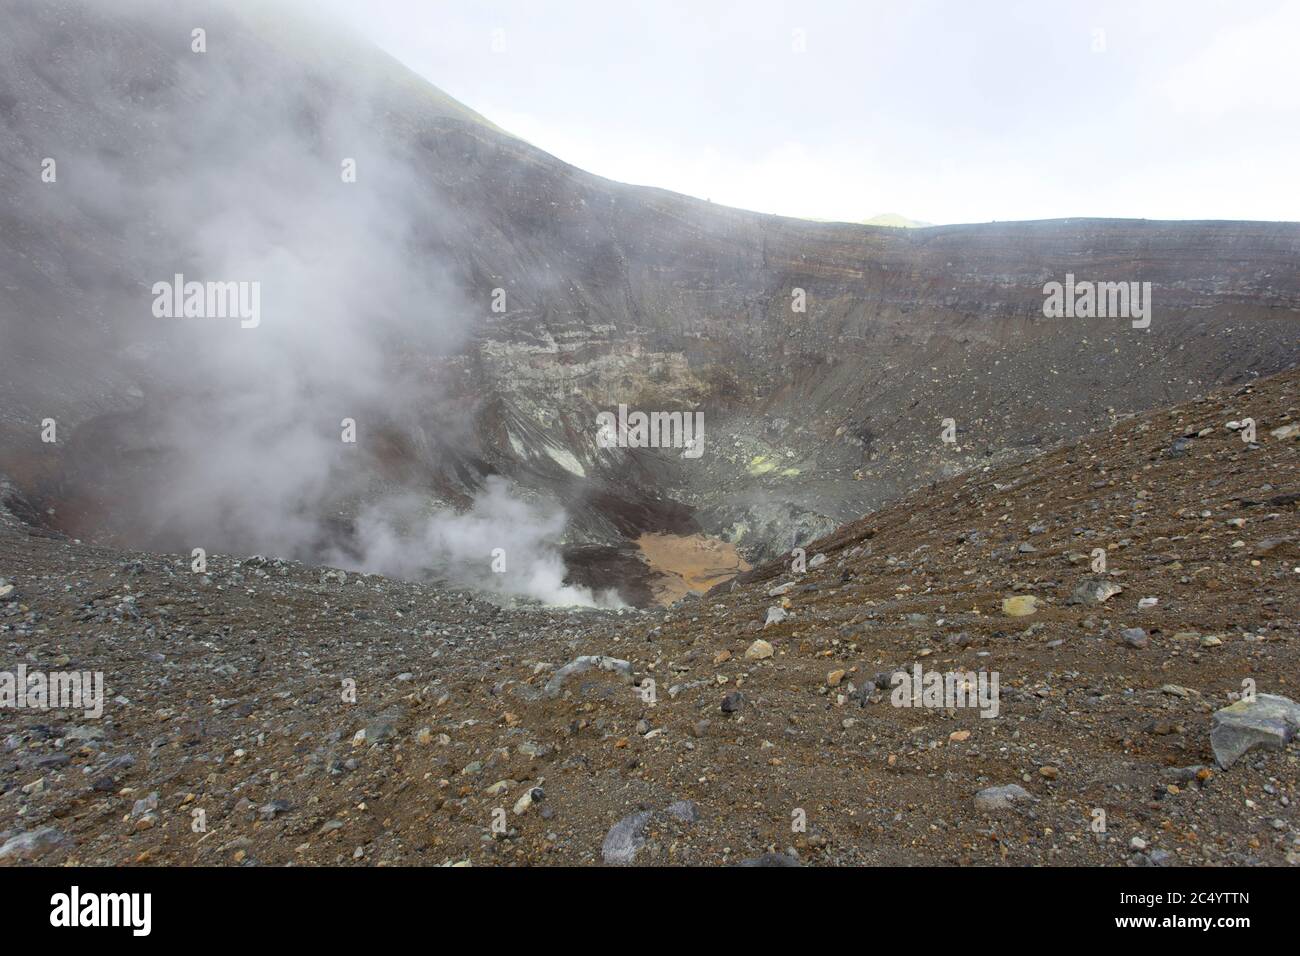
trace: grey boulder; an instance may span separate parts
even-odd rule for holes
[[[1119,584],[1103,579],[1089,579],[1080,583],[1073,591],[1068,603],[1075,604],[1095,605],[1103,603],[1115,595],[1120,593],[1124,590]]]
[[[0,860],[35,860],[65,842],[66,837],[58,828],[48,826],[39,829],[19,834],[6,841],[0,848]]]
[[[1253,700],[1242,700],[1215,712],[1212,718],[1211,743],[1216,760],[1221,768],[1226,769],[1249,750],[1259,747],[1282,750],[1300,728],[1300,706],[1288,698],[1258,693]]]
[[[988,811],[994,811],[1006,809],[1017,803],[1025,802],[1032,799],[1031,795],[1023,788],[1016,784],[1008,784],[1001,786],[989,787],[977,793],[975,797],[975,803],[978,808]]]
[[[620,820],[608,831],[602,846],[602,857],[605,863],[613,865],[624,865],[632,862],[636,854],[645,843],[645,829],[652,815],[650,811],[642,811],[630,815]]]
[[[568,678],[595,669],[614,673],[626,679],[630,679],[632,674],[632,665],[627,661],[606,656],[586,655],[577,658],[557,670],[544,687],[544,692],[547,697],[554,698],[559,696]]]

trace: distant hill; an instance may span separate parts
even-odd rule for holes
[[[902,228],[919,228],[931,226],[932,223],[915,220],[908,218],[896,213],[882,213],[864,221],[864,225],[897,227]]]

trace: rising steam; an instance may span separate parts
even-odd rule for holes
[[[594,594],[590,589],[563,584],[565,568],[554,544],[563,533],[567,519],[562,512],[533,505],[513,495],[506,480],[492,476],[467,512],[423,514],[428,505],[411,495],[366,506],[359,519],[357,539],[367,568],[393,577],[422,577],[431,574],[504,594],[522,594],[553,604],[611,607],[624,606],[613,593]],[[485,542],[503,542],[495,555],[485,551]]]
[[[437,469],[439,452],[470,431],[468,420],[446,412],[445,361],[464,346],[487,308],[488,290],[476,288],[449,238],[474,232],[430,183],[437,148],[395,119],[392,64],[370,49],[337,56],[340,39],[297,22],[251,27],[232,5],[135,0],[117,5],[109,38],[69,28],[72,48],[17,13],[6,25],[0,60],[18,64],[55,56],[70,110],[57,103],[15,125],[15,155],[58,158],[58,187],[12,177],[14,189],[42,192],[23,197],[55,238],[50,258],[69,278],[46,295],[45,309],[56,317],[68,296],[95,296],[114,338],[86,328],[59,347],[127,356],[148,393],[132,410],[131,479],[106,492],[118,538],[138,546],[267,553],[407,576],[435,572],[464,583],[557,603],[596,604],[589,590],[565,586],[558,548],[565,515],[517,500],[503,484],[489,483],[465,514],[432,510],[428,482],[376,478],[375,447],[385,434],[416,436],[409,453],[426,476]],[[224,316],[158,318],[150,288],[179,274],[199,282],[257,283],[262,309],[256,328]],[[108,227],[119,244],[113,258],[88,258],[70,237]],[[190,49],[195,26],[206,30],[206,52]],[[495,547],[506,553],[507,573],[490,570]],[[60,12],[73,24],[86,14],[76,2]],[[0,73],[4,85],[20,90],[26,75]],[[343,420],[355,421],[356,444],[342,440]],[[358,65],[343,77],[327,65],[339,61]],[[264,19],[269,15],[255,3],[244,10]],[[357,171],[354,183],[342,175],[349,161]]]

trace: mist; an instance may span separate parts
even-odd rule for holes
[[[141,464],[113,487],[110,523],[118,540],[132,546],[268,554],[405,576],[441,572],[460,583],[561,604],[597,604],[590,591],[563,585],[564,513],[514,498],[505,485],[488,485],[462,516],[417,480],[388,481],[372,467],[388,435],[417,436],[414,452],[428,471],[470,431],[465,412],[449,411],[444,376],[487,308],[487,290],[473,291],[444,238],[473,230],[429,183],[430,155],[395,128],[384,95],[393,80],[380,53],[353,54],[357,69],[342,77],[329,72],[320,51],[346,50],[353,41],[275,6],[132,1],[115,11],[115,30],[168,36],[176,49],[135,50],[135,56],[158,55],[143,86],[127,41],[72,49],[14,19],[3,44],[15,56],[59,55],[66,63],[69,100],[100,105],[102,125],[72,124],[54,110],[22,146],[57,160],[58,193],[39,183],[16,183],[24,191],[45,189],[38,205],[66,236],[106,224],[119,242],[125,267],[82,263],[75,283],[102,301],[111,335],[79,335],[88,365],[106,348],[145,384],[147,409],[133,429]],[[156,287],[174,282],[226,284],[260,306],[255,321],[228,309],[215,316],[171,302],[160,308]],[[509,556],[505,574],[489,570],[494,547]]]
[[[358,522],[358,542],[368,570],[395,577],[419,578],[431,575],[505,595],[517,594],[538,598],[553,604],[610,607],[625,606],[613,591],[595,593],[589,588],[564,585],[565,566],[553,543],[563,535],[567,519],[563,512],[522,500],[504,479],[491,476],[469,510],[461,514],[444,510],[422,515],[426,504],[414,496],[387,500],[364,508]],[[494,544],[489,553],[484,554],[484,543]],[[339,555],[336,560],[346,565],[348,557]]]

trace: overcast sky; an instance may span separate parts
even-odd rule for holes
[[[734,0],[314,0],[445,91],[505,128],[570,163],[615,180],[658,186],[725,204],[784,215],[856,221],[887,211],[935,223],[1079,216],[1300,220],[1300,0],[1158,0],[1098,2],[1079,0],[824,0],[820,2]]]

